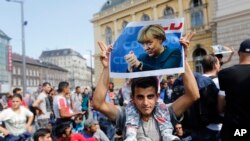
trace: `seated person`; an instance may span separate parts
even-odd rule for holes
[[[83,127],[82,123],[83,119],[83,115],[78,115],[76,116],[75,116],[73,124],[73,130],[72,128],[73,132],[74,133],[79,133],[83,131]]]
[[[89,139],[84,138],[81,134],[77,133],[72,133],[72,129],[70,125],[70,123],[65,122],[57,126],[55,131],[56,133],[57,141],[99,141],[94,138],[87,138]]]
[[[85,121],[84,125],[84,129],[82,133],[83,136],[88,139],[88,138],[92,138],[93,137],[97,139],[99,140],[97,141],[109,141],[108,137],[105,134],[100,128],[97,121],[96,121],[92,119],[89,119]]]
[[[42,129],[39,129],[35,132],[33,137],[34,141],[52,141],[51,133],[50,129],[44,128],[40,128]]]

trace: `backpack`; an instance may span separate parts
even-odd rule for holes
[[[195,102],[185,113],[184,111],[184,118],[182,122],[183,126],[187,129],[198,129],[206,126],[211,123],[221,123],[222,121],[221,117],[220,117],[217,109],[218,101],[218,94],[219,90],[216,86],[212,79],[216,77],[210,77],[202,76],[202,75],[198,73],[194,73],[195,79],[196,79],[199,90],[200,95],[200,99]],[[174,83],[173,87],[172,100],[173,101],[174,101],[184,94],[185,90],[184,91],[183,81],[182,77],[179,77]]]

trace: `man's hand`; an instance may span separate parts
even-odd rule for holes
[[[194,35],[196,33],[193,32],[191,32],[187,34],[183,37],[181,37],[180,42],[184,48],[185,58],[187,57],[188,53],[188,49],[190,42],[190,41]]]
[[[231,53],[232,56],[235,52],[234,48],[232,47],[230,48],[232,52]]]
[[[10,133],[6,128],[3,132],[2,130],[3,135],[6,136],[10,134]]]
[[[26,123],[26,128],[29,133],[32,133],[32,126],[27,124]]]
[[[112,46],[111,45],[107,47],[107,45],[102,42],[98,42],[98,44],[101,50],[100,57],[100,59],[104,68],[108,68],[109,64],[109,55],[112,50]]]
[[[42,110],[41,109],[37,109],[37,114],[39,115],[43,115],[44,114]]]
[[[140,64],[140,62],[137,58],[133,51],[130,51],[130,53],[126,55],[125,54],[125,59],[128,64],[128,70],[131,71],[135,66],[137,68]]]

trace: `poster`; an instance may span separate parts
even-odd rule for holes
[[[115,42],[113,46],[112,54],[111,52],[110,57],[110,77],[115,78],[130,78],[150,76],[154,76],[180,73],[184,72],[184,51],[179,41],[182,36],[184,25],[184,21],[183,17],[178,19],[172,19],[153,21],[149,21],[133,22],[129,23]],[[147,37],[143,43],[138,42],[138,34],[141,35],[142,30],[149,29],[149,25],[158,31],[161,31],[155,28],[161,26],[164,31],[166,38],[161,44],[160,53],[156,55],[157,50],[156,47],[154,48],[152,44],[157,41]],[[134,61],[129,60],[128,57],[129,53],[135,55],[136,60],[137,64],[133,66]],[[161,48],[164,47],[164,49]]]

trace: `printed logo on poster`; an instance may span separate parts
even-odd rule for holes
[[[184,18],[179,18],[177,19],[172,19],[153,21],[149,21],[133,22],[129,23],[115,42],[113,46],[112,54],[111,52],[110,57],[110,76],[114,78],[133,78],[138,77],[153,76],[169,74],[180,73],[184,72],[184,52],[182,47],[179,41],[183,33],[184,23]],[[145,51],[146,47],[146,44],[139,43],[137,39],[141,31],[150,26],[154,26],[159,24],[163,28],[165,36],[166,36],[166,40],[162,42],[162,46],[164,47],[164,51],[157,56],[150,56],[149,54],[155,50],[151,49],[151,51]],[[128,69],[129,67],[128,60],[125,59],[125,56],[132,52],[141,63],[138,68],[132,67],[132,71]]]

